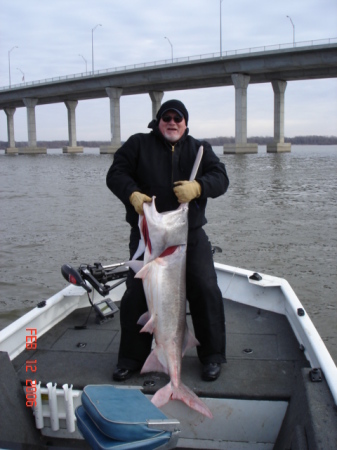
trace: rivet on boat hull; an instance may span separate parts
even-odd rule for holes
[[[253,352],[254,351],[250,348],[247,348],[243,350],[243,353],[248,354],[252,354]]]
[[[154,382],[156,381],[150,380],[145,380],[143,384],[144,387],[154,387],[156,383]]]
[[[83,343],[79,342],[76,346],[79,348],[83,348],[86,347],[87,343]]]

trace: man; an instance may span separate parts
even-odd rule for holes
[[[140,236],[138,225],[139,214],[143,214],[143,202],[151,202],[151,196],[156,196],[156,208],[160,212],[178,209],[179,203],[189,203],[189,227],[187,249],[186,276],[186,288],[195,335],[201,345],[197,347],[198,356],[203,366],[202,379],[206,381],[216,380],[220,374],[222,363],[226,362],[225,348],[226,344],[225,329],[225,321],[222,296],[218,287],[210,243],[202,227],[206,224],[205,211],[208,197],[215,198],[225,193],[229,184],[226,169],[207,142],[201,142],[188,135],[188,112],[183,103],[177,100],[169,100],[160,107],[156,117],[148,126],[153,130],[148,134],[136,134],[130,137],[115,154],[113,163],[107,173],[107,187],[124,203],[126,210],[126,220],[131,225],[130,244],[130,258],[134,255],[138,247]],[[152,335],[148,333],[140,333],[141,326],[137,324],[138,318],[148,310],[141,280],[135,278],[131,269],[126,284],[126,291],[120,304],[121,339],[117,367],[113,374],[114,381],[124,381],[142,367],[151,350]],[[195,181],[188,181],[200,145],[204,146],[204,153]]]

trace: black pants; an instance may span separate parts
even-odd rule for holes
[[[226,362],[226,348],[225,319],[222,295],[217,283],[217,279],[213,263],[213,257],[210,244],[203,228],[189,231],[187,250],[186,277],[186,289],[195,335],[201,345],[197,347],[198,357],[203,365],[212,362],[221,363]],[[142,367],[151,350],[152,335],[148,333],[140,333],[141,326],[137,324],[139,317],[148,310],[142,284],[142,280],[135,278],[131,269],[126,282],[126,291],[121,301],[120,309],[121,335],[118,363],[118,367],[136,370]],[[139,240],[139,235],[135,230],[131,232],[130,247],[131,256],[135,253]]]

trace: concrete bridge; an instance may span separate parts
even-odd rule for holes
[[[257,153],[257,144],[247,144],[247,89],[249,84],[258,83],[271,83],[274,91],[274,142],[266,147],[268,152],[279,152],[290,151],[290,144],[284,143],[284,100],[287,81],[337,77],[337,38],[286,45],[269,46],[252,49],[197,56],[97,71],[93,73],[72,75],[0,88],[0,108],[7,114],[8,146],[6,153],[46,153],[46,149],[37,147],[35,113],[35,106],[53,103],[64,102],[68,112],[69,145],[62,150],[66,152],[82,152],[83,148],[77,146],[76,133],[76,117],[75,112],[78,101],[97,98],[110,97],[111,146],[100,148],[101,153],[114,153],[121,143],[120,130],[120,96],[125,95],[132,95],[148,93],[152,102],[152,114],[154,118],[160,106],[165,91],[182,90],[234,85],[235,89],[235,144],[224,145],[224,153]],[[14,113],[18,107],[27,107],[28,147],[15,148],[14,129]]]

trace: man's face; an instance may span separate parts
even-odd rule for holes
[[[185,118],[180,116],[177,112],[173,110],[168,110],[170,111],[165,112],[161,118],[159,122],[159,129],[165,138],[172,143],[177,142],[183,135],[187,127],[186,125]],[[183,119],[179,122],[177,121]]]

